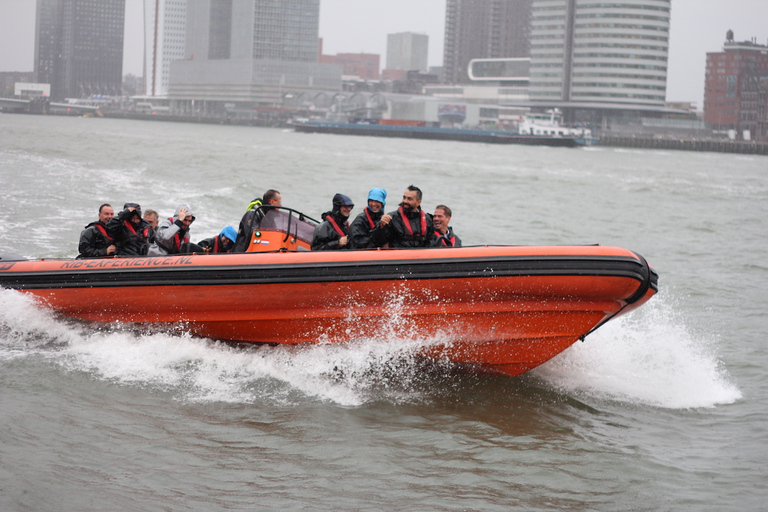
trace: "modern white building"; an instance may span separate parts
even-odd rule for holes
[[[388,34],[387,43],[386,69],[411,71],[416,70],[425,73],[428,69],[428,35],[418,33],[405,32],[401,33]]]
[[[534,0],[532,7],[530,87],[531,101],[629,105],[657,107],[665,105],[669,38],[671,0],[629,0],[615,1],[579,0]]]
[[[168,93],[171,62],[184,59],[185,53],[187,0],[144,0],[144,29],[145,42],[144,75],[146,82],[145,95],[165,97]]]

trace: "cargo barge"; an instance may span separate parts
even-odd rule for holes
[[[582,145],[576,137],[525,135],[499,130],[466,129],[460,128],[445,128],[437,126],[429,126],[423,122],[391,120],[373,120],[342,122],[335,122],[319,120],[295,120],[291,124],[295,131],[306,133],[320,133],[385,137],[411,138],[437,140],[487,143],[498,144],[510,144],[561,147],[578,147]]]

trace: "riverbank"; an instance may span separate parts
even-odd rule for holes
[[[735,141],[724,139],[658,138],[652,137],[601,135],[598,145],[606,147],[620,147],[627,148],[709,152],[762,155],[768,156],[768,143],[752,141]],[[249,119],[201,116],[160,114],[153,114],[123,111],[107,111],[102,113],[102,117],[168,122],[210,124],[279,128],[283,129],[291,127],[290,121],[283,119]],[[54,115],[75,115],[71,113],[51,114]]]
[[[602,135],[600,139],[600,146],[648,149],[657,149],[687,151],[698,151],[728,153],[768,155],[768,143],[749,141],[715,140],[686,139],[678,138],[673,139],[646,137],[620,136]]]
[[[103,113],[104,117],[108,117],[118,119],[127,119],[170,122],[211,124],[266,127],[285,128],[290,126],[286,120],[278,119],[244,119],[233,117],[219,117],[165,114],[155,114],[124,111],[108,111]]]
[[[608,147],[621,147],[628,148],[710,152],[742,154],[768,155],[768,143],[751,141],[713,140],[677,138],[663,138],[627,136],[601,135],[598,145]],[[130,112],[108,112],[105,116],[117,118],[177,122],[249,126],[284,128],[288,128],[292,126],[288,121],[280,119],[247,119],[159,114],[155,115]],[[475,142],[486,142],[481,139]]]

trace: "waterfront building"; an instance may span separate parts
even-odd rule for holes
[[[55,101],[67,98],[84,98],[94,95],[121,95],[122,81],[125,0],[37,0],[34,69],[34,82],[51,84],[51,96]]]
[[[610,104],[629,106],[663,107],[665,103],[669,38],[671,0],[634,0],[604,2],[592,0],[533,0],[531,34],[531,69],[530,96],[532,101]]]
[[[707,52],[705,84],[704,111],[704,121],[717,130],[735,130],[741,137],[762,139],[768,136],[768,100],[766,96],[768,89],[768,46],[758,44],[754,41],[734,42],[733,32],[728,31],[722,52]]]
[[[15,84],[20,82],[27,83],[33,82],[34,78],[34,72],[29,71],[23,72],[6,72],[0,71],[0,97],[10,97],[14,94]]]
[[[341,53],[334,55],[323,55],[321,51],[319,58],[319,62],[323,64],[335,64],[342,67],[345,80],[351,79],[368,80],[379,80],[380,74],[380,57],[378,54],[356,53]]]
[[[145,55],[144,60],[145,96],[166,96],[168,92],[171,62],[183,59],[185,55],[186,19],[187,0],[144,0],[144,43]]]
[[[447,0],[446,5],[445,37],[444,46],[444,80],[448,83],[468,83],[470,80],[467,73],[468,65],[472,59],[485,58],[526,58],[530,56],[530,30],[531,0]]]
[[[428,72],[428,36],[425,34],[407,32],[402,33],[388,34],[387,41],[386,69],[391,70]]]
[[[187,4],[185,59],[172,62],[169,87],[172,111],[186,114],[215,115],[245,115],[260,111],[273,113],[285,95],[297,96],[306,89],[340,91],[342,67],[335,64],[322,64],[318,62],[319,0],[196,0]]]
[[[187,53],[186,58],[192,60],[257,59],[317,63],[318,56],[319,0],[197,0],[188,4],[187,21],[188,25],[186,45]]]

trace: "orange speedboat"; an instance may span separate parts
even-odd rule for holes
[[[122,322],[183,326],[193,334],[216,339],[260,343],[316,343],[343,342],[365,337],[401,336],[440,340],[425,348],[424,356],[444,358],[510,375],[519,375],[545,362],[609,320],[634,309],[650,299],[657,291],[657,276],[642,257],[623,248],[596,246],[506,247],[308,252],[313,222],[287,209],[268,211],[260,227],[250,234],[250,253],[213,255],[193,254],[157,257],[30,261],[17,258],[0,258],[0,286],[35,296],[38,302],[68,317],[105,323]]]

